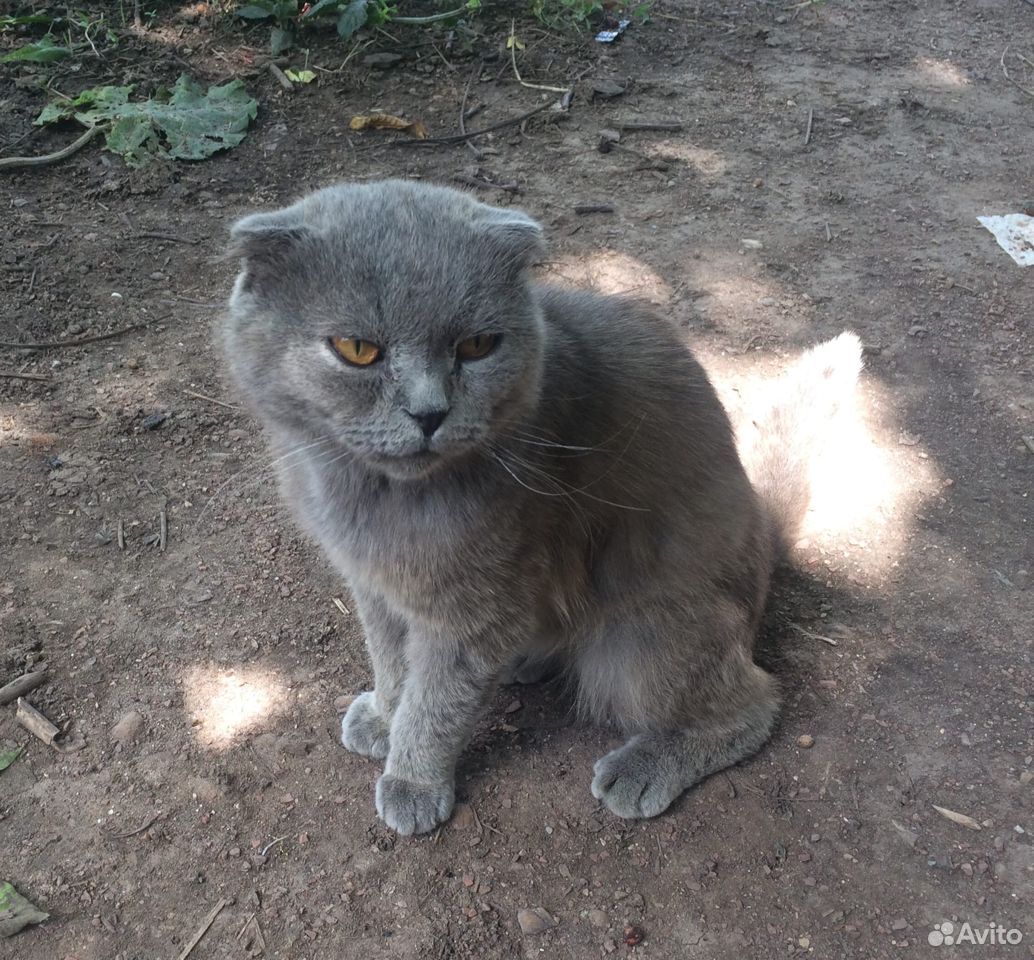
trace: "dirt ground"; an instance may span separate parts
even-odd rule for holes
[[[979,956],[1034,956],[1034,678],[1031,661],[1032,477],[1034,272],[1015,265],[974,218],[1022,210],[1034,201],[1034,7],[1024,0],[835,0],[819,5],[667,0],[612,48],[520,24],[523,78],[562,87],[580,75],[572,107],[481,138],[482,159],[463,145],[419,148],[347,131],[349,117],[376,107],[424,121],[434,135],[454,134],[465,88],[479,57],[486,63],[468,98],[471,128],[508,119],[555,95],[517,84],[504,46],[509,21],[479,20],[480,40],[447,48],[416,32],[370,47],[346,66],[289,95],[261,68],[266,30],[166,16],[107,55],[44,68],[0,67],[0,155],[47,152],[76,134],[30,126],[47,97],[30,78],[42,75],[66,95],[100,82],[172,82],[183,68],[209,82],[243,74],[261,110],[243,145],[204,162],[130,171],[94,144],[63,164],[2,176],[0,340],[47,340],[144,327],[85,347],[0,352],[0,371],[46,375],[46,382],[0,377],[0,683],[45,663],[49,679],[29,699],[63,730],[64,752],[45,747],[15,724],[13,705],[0,709],[0,748],[27,747],[0,777],[0,874],[52,916],[0,945],[0,958],[148,960],[178,957],[215,906],[225,904],[190,958],[665,958]],[[485,200],[520,204],[545,223],[554,253],[541,272],[557,281],[639,293],[673,318],[735,403],[798,350],[849,327],[868,347],[862,396],[867,432],[844,437],[840,476],[820,491],[796,570],[781,575],[758,655],[778,672],[787,693],[782,727],[758,757],[699,786],[654,822],[620,822],[588,793],[593,761],[617,742],[611,731],[579,728],[553,686],[501,690],[460,767],[458,815],[434,836],[400,840],[376,820],[372,789],[379,769],[337,745],[338,700],[371,682],[349,595],[279,506],[256,429],[225,384],[209,334],[235,270],[221,255],[231,220],[335,180],[478,175],[522,191],[479,190]],[[1020,945],[931,947],[927,936],[943,921],[1020,930]],[[597,151],[602,128],[679,119],[682,131],[625,133],[620,149]],[[522,935],[516,913],[543,908],[556,926]],[[311,62],[336,70],[344,49],[331,41],[313,48]],[[398,50],[404,57],[384,71],[362,64],[366,53]],[[601,78],[627,87],[611,100],[591,93]],[[614,212],[578,215],[574,204],[606,204]],[[974,818],[969,828],[940,814],[934,805]]]

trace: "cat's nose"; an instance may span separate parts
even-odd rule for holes
[[[448,409],[434,409],[424,411],[414,412],[407,410],[406,413],[414,419],[420,426],[423,433],[426,438],[431,438],[448,414]]]

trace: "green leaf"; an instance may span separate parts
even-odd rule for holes
[[[49,914],[38,909],[35,905],[19,894],[9,882],[0,881],[0,938],[10,937],[17,933],[30,924],[38,924],[48,919]]]
[[[273,7],[274,14],[279,22],[283,24],[297,17],[298,13],[298,5],[297,0],[278,0]]]
[[[342,11],[337,23],[337,33],[343,39],[348,39],[368,22],[368,0],[351,0],[347,7]]]
[[[129,97],[133,86],[93,88],[82,92],[75,100],[48,105],[34,123],[39,125],[72,116],[85,125],[105,124],[106,128],[106,149],[121,155],[129,167],[142,167],[155,156],[167,156],[177,159],[199,160],[240,143],[257,112],[257,103],[247,93],[240,79],[206,91],[182,74],[171,92],[141,102],[130,102]]]
[[[318,0],[302,14],[300,19],[306,20],[318,15],[331,8],[330,12],[336,12],[341,7],[343,0]]]
[[[308,84],[312,82],[316,79],[316,72],[309,70],[300,70],[286,69],[285,74],[291,81],[304,84]]]
[[[16,749],[0,753],[0,771],[4,770],[12,764],[22,752],[24,748],[18,748]]]
[[[279,27],[275,27],[271,30],[270,45],[271,51],[273,55],[277,55],[283,52],[292,46],[295,38],[292,30]]]
[[[245,19],[259,20],[268,18],[273,16],[273,10],[264,6],[256,4],[251,4],[235,11],[235,16]]]
[[[50,37],[44,37],[40,40],[19,47],[0,58],[0,62],[9,62],[22,61],[38,63],[49,63],[65,58],[71,54],[70,48],[54,44]]]
[[[4,16],[0,17],[0,29],[9,29],[17,26],[38,25],[49,25],[55,22],[56,18],[46,14],[29,14],[18,16]]]

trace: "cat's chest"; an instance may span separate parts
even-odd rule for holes
[[[474,491],[386,484],[375,479],[361,478],[347,482],[321,483],[318,494],[322,503],[322,520],[316,532],[336,561],[350,577],[359,577],[395,591],[411,592],[441,587],[469,573],[471,564],[477,562],[484,548],[486,528],[491,522],[490,509]]]

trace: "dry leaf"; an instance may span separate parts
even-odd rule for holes
[[[392,130],[410,134],[417,139],[426,139],[428,135],[427,127],[419,121],[409,121],[397,116],[385,114],[356,115],[349,121],[349,129],[358,131],[370,129],[379,130]]]
[[[957,824],[976,831],[981,831],[981,826],[977,821],[967,815],[950,810],[936,805],[932,805],[937,812],[947,819]]]

